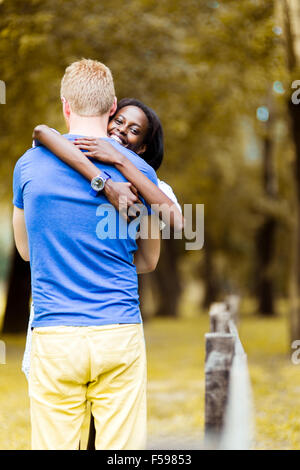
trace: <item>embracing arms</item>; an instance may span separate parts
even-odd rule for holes
[[[99,168],[95,165],[79,150],[69,141],[60,134],[55,132],[45,125],[38,125],[33,132],[33,138],[40,142],[67,164],[83,175],[87,179],[91,181],[95,176],[99,175]],[[126,197],[130,205],[139,202],[135,191],[131,187],[131,183],[121,184],[108,179],[105,185],[104,193],[113,206],[118,209],[119,197],[122,196]]]
[[[76,146],[59,134],[58,134],[45,125],[39,125],[34,129],[33,138],[38,140],[66,163],[82,174],[85,177],[90,180],[99,174],[99,169],[86,157],[92,157],[104,163],[113,164],[124,176],[131,183],[127,183],[127,188],[123,186],[123,195],[127,197],[129,207],[138,201],[137,190],[149,205],[159,205],[162,220],[166,223],[171,225],[175,230],[182,230],[184,223],[183,216],[172,200],[141,172],[137,169],[133,163],[108,142],[102,139],[89,138],[79,139],[75,140]],[[114,185],[124,185],[124,183],[116,183],[108,180],[105,185],[105,194],[111,203],[117,208],[116,202],[119,190],[122,191],[121,186],[118,187]],[[87,150],[84,154],[78,149]]]
[[[184,219],[181,212],[171,199],[136,167],[129,159],[108,142],[102,139],[98,139],[90,137],[75,139],[75,145],[81,149],[86,151],[85,155],[106,163],[112,164],[124,175],[126,179],[130,181],[149,205],[154,205],[159,206],[159,210],[163,221],[177,230],[182,230],[184,223]]]
[[[138,250],[135,255],[134,261],[136,265],[137,271],[139,273],[152,271],[155,267],[159,258],[160,244],[159,236],[148,236],[137,240]],[[15,243],[18,251],[20,255],[25,261],[29,261],[29,254],[28,239],[25,222],[24,210],[14,206],[13,215],[13,227]],[[65,154],[68,160],[70,149],[76,151],[76,162],[75,169],[81,168],[84,175],[90,179],[94,176],[99,174],[99,169],[88,160],[80,150],[76,149],[74,145],[58,134],[59,141],[59,145]],[[134,188],[130,189],[132,183],[118,183],[108,180],[106,187],[106,194],[108,193],[108,198],[112,204],[114,199],[116,207],[119,202],[118,198],[123,191],[125,196],[127,197],[126,191],[130,192],[132,199],[132,203],[139,201]],[[149,218],[143,217],[141,223],[141,230],[146,230],[148,225],[143,221]],[[51,137],[49,146],[52,151],[56,151],[52,148]],[[119,185],[118,191],[112,188]],[[56,133],[49,130],[52,134],[56,135]],[[73,161],[69,161],[72,167]],[[65,149],[65,144],[69,144]]]

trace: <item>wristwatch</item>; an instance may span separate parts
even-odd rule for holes
[[[105,171],[102,171],[99,175],[95,176],[91,181],[91,189],[90,191],[92,195],[96,196],[104,189],[106,181],[112,177]]]

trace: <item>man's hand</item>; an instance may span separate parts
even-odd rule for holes
[[[115,182],[110,179],[108,179],[105,184],[104,193],[107,198],[112,205],[117,209],[126,220],[129,220],[127,214],[129,208],[135,204],[142,204],[138,197],[137,189],[131,183],[127,182]]]

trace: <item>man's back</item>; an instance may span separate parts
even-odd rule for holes
[[[43,147],[37,147],[26,152],[17,163],[14,176],[14,205],[24,209],[29,240],[33,298],[35,310],[34,326],[68,325],[79,326],[100,325],[114,323],[136,323],[141,322],[139,308],[136,271],[132,256],[136,250],[136,242],[133,236],[119,237],[120,230],[125,235],[127,230],[126,222],[121,219],[103,195],[95,197],[89,193],[89,182]],[[140,158],[115,142],[109,140],[145,174],[156,183],[156,173]],[[107,218],[104,203],[116,225],[116,239],[113,232],[103,240],[103,232]],[[126,181],[120,172],[113,167],[95,162],[98,167],[109,172],[114,181]],[[123,226],[119,228],[119,221]],[[110,228],[114,228],[114,222]]]

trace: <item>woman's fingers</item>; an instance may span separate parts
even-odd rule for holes
[[[77,144],[75,145],[81,149],[86,150],[92,150],[90,149],[95,148],[93,144],[92,143],[90,144]]]
[[[133,193],[137,196],[138,196],[138,192],[135,186],[131,184],[130,183],[130,188]]]
[[[93,141],[74,141],[74,145],[78,146],[82,146],[83,145],[88,146],[95,145]]]
[[[74,141],[74,143],[75,145],[80,147],[83,146],[96,146],[97,144],[98,143],[94,140],[89,140],[91,141],[85,140],[77,140],[79,141]]]
[[[82,138],[77,138],[73,141],[76,142],[80,142],[78,141],[84,142],[84,141],[88,142],[89,140],[89,142],[94,141],[94,142],[99,140],[97,139],[99,138],[86,136]]]
[[[84,152],[84,155],[88,157],[94,157],[95,156],[95,152],[93,151],[86,151],[88,152]]]
[[[134,204],[143,204],[141,200],[139,198],[138,190],[136,188],[132,183],[130,186],[130,190],[131,190],[135,197],[134,200]]]

